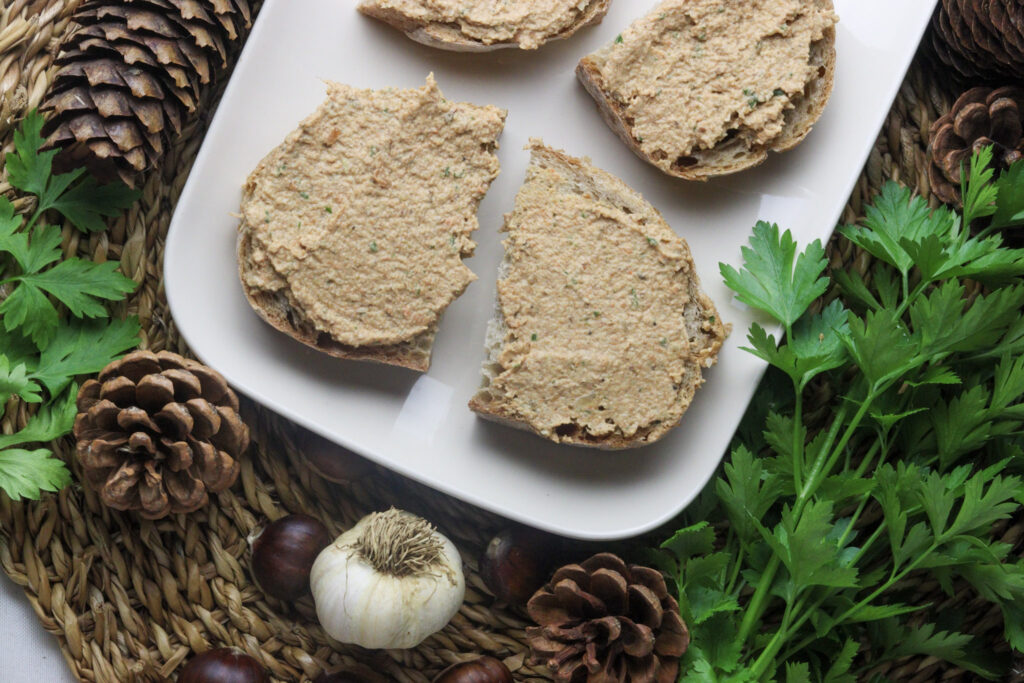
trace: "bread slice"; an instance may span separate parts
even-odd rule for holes
[[[312,347],[336,357],[379,362],[424,371],[429,367],[431,349],[442,312],[476,278],[463,262],[476,246],[469,236],[477,227],[476,209],[500,169],[495,151],[506,113],[496,107],[446,101],[431,75],[421,89],[364,90],[329,82],[327,100],[258,164],[244,185],[237,252],[242,289],[255,311],[272,326]]]
[[[835,69],[835,15],[831,0],[776,0],[761,3],[742,0],[666,0],[623,32],[612,44],[580,60],[576,73],[588,92],[594,97],[606,122],[636,154],[670,175],[695,181],[737,172],[763,163],[770,151],[781,152],[793,148],[805,138],[824,110],[832,89]]]
[[[556,442],[609,449],[631,448],[656,442],[678,423],[703,382],[702,371],[713,364],[728,332],[710,299],[702,291],[688,245],[641,196],[612,175],[534,140],[530,145],[532,156],[526,179],[505,222],[506,252],[498,283],[497,312],[489,327],[483,386],[469,406],[484,417],[534,432]]]
[[[404,33],[413,40],[432,47],[454,51],[476,52],[507,48],[534,49],[551,40],[567,38],[583,27],[600,22],[606,14],[610,0],[518,0],[502,3],[485,0],[470,2],[462,0],[361,0],[358,6],[360,12],[388,23]]]

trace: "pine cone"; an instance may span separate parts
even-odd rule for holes
[[[77,398],[78,413],[74,426],[78,457],[89,485],[98,490],[105,504],[119,510],[139,509],[144,518],[158,519],[170,513],[191,512],[206,504],[209,492],[218,492],[232,486],[240,470],[237,459],[249,443],[248,429],[238,415],[238,399],[220,374],[205,366],[170,352],[136,351],[107,366],[96,379],[83,383]]]
[[[929,43],[935,58],[965,82],[1001,82],[1024,78],[1024,3],[1020,0],[942,0],[933,17]]]
[[[44,130],[50,145],[59,148],[57,167],[87,166],[98,178],[109,180],[118,177],[132,185],[135,174],[159,163],[173,135],[179,135],[189,114],[195,112],[203,91],[227,65],[228,43],[238,38],[251,23],[250,0],[86,0],[73,15],[78,27],[65,35],[56,64],[60,65],[42,110],[53,112]]]
[[[1023,157],[1024,151],[1024,90],[1016,87],[991,88],[978,86],[969,90],[959,97],[948,113],[934,122],[930,131],[929,152],[930,156],[929,177],[933,193],[945,203],[960,205],[961,163],[968,167],[973,152],[987,146],[993,146],[993,165],[999,172]]]
[[[663,575],[654,569],[634,565],[628,566],[614,554],[601,553],[579,564],[570,564],[556,571],[549,583],[534,594],[527,606],[528,613],[539,626],[526,629],[534,663],[546,663],[558,683],[606,683],[630,681],[634,683],[676,683],[680,661],[689,644],[688,631],[680,615],[677,602],[669,595]]]

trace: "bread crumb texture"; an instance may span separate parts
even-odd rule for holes
[[[506,113],[494,107],[446,101],[431,75],[423,88],[364,90],[330,82],[326,101],[258,165],[243,188],[240,271],[247,294],[283,301],[295,327],[312,327],[335,342],[355,348],[411,342],[434,330],[443,311],[476,278],[461,260],[475,249],[470,235],[477,227],[476,208],[500,170],[495,151]]]
[[[589,58],[599,71],[605,90],[624,108],[624,116],[632,125],[631,133],[642,153],[664,170],[671,171],[674,165],[687,165],[687,158],[697,150],[709,150],[729,138],[741,138],[748,148],[765,147],[784,134],[788,111],[798,107],[810,83],[824,75],[821,60],[813,54],[838,20],[829,0],[667,0],[630,26],[613,43]]]
[[[491,380],[471,405],[482,413],[494,413],[556,441],[611,447],[642,445],[656,440],[679,421],[701,380],[701,370],[713,363],[726,332],[712,304],[700,290],[689,248],[645,200],[613,176],[534,141],[531,165],[507,222],[506,259],[498,286],[498,302],[505,335],[490,370]]]
[[[606,6],[606,0],[362,0],[358,9],[369,15],[378,17],[390,22],[430,28],[440,42],[445,42],[446,35],[451,43],[463,38],[486,45],[514,43],[523,49],[535,49],[548,40],[574,31],[582,23],[590,22],[595,13],[593,5]]]

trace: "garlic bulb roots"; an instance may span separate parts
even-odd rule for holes
[[[461,559],[454,545],[425,520],[410,513],[392,508],[363,518],[320,553],[313,565],[310,582],[319,621],[329,636],[341,642],[355,644],[368,648],[411,648],[444,627],[461,606],[466,591]]]

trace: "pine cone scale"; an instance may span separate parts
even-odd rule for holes
[[[235,482],[240,468],[238,458],[248,445],[248,430],[236,412],[237,398],[220,375],[197,363],[172,354],[137,351],[103,369],[98,380],[87,381],[80,390],[74,432],[79,441],[76,450],[87,481],[100,491],[101,498],[110,506],[120,510],[138,509],[143,517],[157,519],[171,513],[191,512],[207,502],[209,493],[223,490]]]
[[[200,398],[187,400],[185,406],[193,421],[192,433],[199,439],[209,439],[218,433],[222,423],[220,415],[216,408],[204,399]]]
[[[135,389],[135,384],[129,379],[125,377],[118,377],[111,381],[103,384],[100,391],[100,398],[106,400],[116,403],[120,400],[133,396]]]
[[[76,87],[54,95],[53,100],[55,111],[64,112],[70,112],[85,111],[96,108],[97,104],[89,90],[83,87]]]
[[[628,587],[629,604],[633,607],[633,613],[637,615],[638,622],[647,626],[655,628],[661,624],[663,617],[663,610],[661,606],[661,599],[645,586],[635,584]]]
[[[141,406],[150,411],[158,410],[174,400],[174,387],[172,381],[167,377],[161,374],[152,374],[144,377],[136,383],[136,399]]]
[[[668,595],[668,590],[664,577],[661,572],[650,568],[636,565],[631,565],[629,569],[633,580],[635,584],[646,586],[650,590],[656,595]]]
[[[117,454],[116,450],[128,443],[129,437],[116,435],[111,439],[96,438],[89,444],[80,443],[76,451],[77,455],[87,472],[95,472],[102,470],[107,474],[122,463],[123,458]]]
[[[580,586],[570,579],[564,579],[554,586],[554,593],[559,602],[565,606],[567,610],[573,613],[581,613],[590,618],[602,616],[608,613],[603,602],[595,596],[582,590]]]
[[[193,464],[192,450],[186,441],[175,441],[165,438],[161,438],[160,442],[166,454],[166,464],[171,470],[177,472],[188,468]]]
[[[130,461],[125,461],[110,475],[101,491],[101,495],[107,505],[116,509],[126,510],[133,506],[138,495],[138,485],[140,481],[143,469],[141,463]]]
[[[953,129],[954,133],[963,140],[973,140],[984,134],[983,131],[987,128],[990,121],[989,114],[989,109],[983,102],[974,102],[965,107],[955,116]]]
[[[208,500],[206,489],[200,480],[190,475],[188,471],[180,471],[178,472],[167,472],[164,476],[164,482],[170,497],[176,501],[180,512],[188,512],[193,511],[205,505]]]
[[[590,592],[601,600],[609,613],[621,613],[626,607],[628,596],[627,583],[620,573],[605,569],[600,569],[591,575],[589,585]]]
[[[1005,148],[1013,149],[1024,135],[1024,127],[1022,127],[1022,120],[1019,114],[1020,110],[1018,103],[1009,97],[1001,97],[994,100],[989,108],[991,123],[990,137],[998,144]]]
[[[142,478],[137,484],[138,496],[142,516],[149,519],[159,519],[170,513],[172,508],[170,499],[164,486],[162,474],[157,471],[153,461],[147,461],[143,466]]]
[[[651,628],[644,624],[636,622],[621,616],[619,620],[622,628],[619,640],[622,644],[624,653],[633,658],[645,658],[653,652],[655,639]]]
[[[221,419],[221,427],[210,439],[211,443],[219,449],[230,452],[240,452],[248,442],[248,430],[238,415],[237,409],[218,406],[217,410]]]
[[[98,429],[108,432],[110,432],[118,429],[118,418],[119,410],[117,406],[109,400],[103,399],[91,401],[86,414],[91,425]],[[80,405],[79,410],[82,409]]]
[[[138,407],[132,406],[126,408],[120,409],[117,415],[117,426],[122,430],[129,432],[142,429],[150,430],[154,432],[159,432],[160,430],[155,421],[150,417],[146,411]]]
[[[653,655],[648,655],[641,658],[636,658],[628,660],[627,665],[627,669],[629,676],[629,680],[646,680],[651,681],[655,680],[658,663],[656,659]]]
[[[681,657],[688,648],[690,640],[689,633],[681,616],[678,612],[666,611],[660,629],[655,642],[655,653],[669,657]]]
[[[190,372],[182,368],[170,368],[160,374],[171,382],[174,392],[174,396],[177,401],[185,401],[196,398],[202,395],[202,386],[199,378]]]
[[[82,100],[86,102],[91,102],[101,118],[110,118],[128,116],[133,114],[130,103],[122,96],[121,91],[99,89],[92,92],[89,96],[89,100]],[[74,90],[83,95],[89,92],[85,87],[80,86]]]
[[[158,454],[155,443],[150,435],[143,432],[135,431],[128,439],[127,445],[130,450],[137,452],[142,452],[151,456],[157,456]]]

